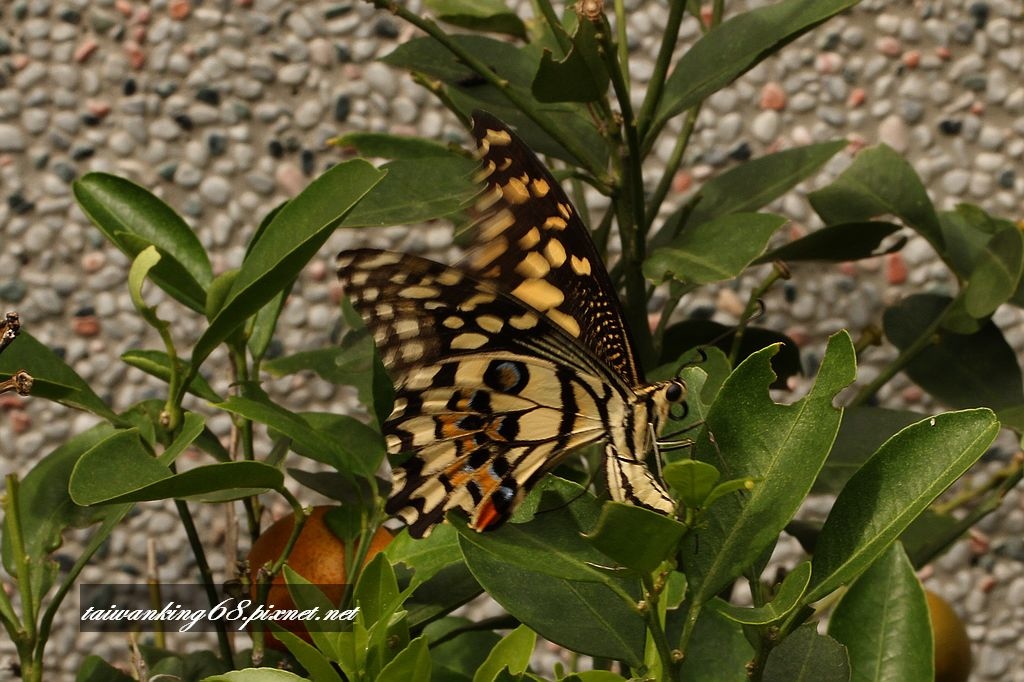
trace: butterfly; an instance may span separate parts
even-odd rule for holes
[[[383,427],[389,453],[410,455],[393,473],[393,487],[385,510],[406,520],[411,536],[424,537],[451,509],[462,508],[477,531],[494,529],[507,520],[532,486],[576,448],[603,440],[608,487],[614,499],[671,514],[675,503],[644,462],[673,405],[685,402],[686,386],[680,379],[646,383],[615,289],[584,223],[549,171],[510,128],[485,112],[474,112],[471,125],[481,165],[477,180],[485,185],[474,204],[479,214],[465,260],[456,268],[409,254],[371,249],[345,250],[337,256],[337,273],[346,294],[372,334],[396,390],[395,408]]]

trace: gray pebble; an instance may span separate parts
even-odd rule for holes
[[[942,188],[948,193],[954,195],[960,195],[965,192],[970,181],[970,173],[960,168],[955,168],[944,174],[942,178]]]
[[[198,186],[202,179],[202,174],[196,167],[189,163],[183,162],[178,165],[174,172],[174,182],[184,188],[194,188]]]
[[[111,150],[120,156],[128,156],[135,150],[135,141],[131,134],[123,130],[117,130],[111,133],[108,144]]]
[[[367,65],[363,75],[372,92],[379,94],[386,98],[393,98],[397,92],[397,81],[396,74],[391,68],[384,64],[375,62]]]
[[[986,24],[985,31],[991,41],[997,45],[1004,47],[1012,44],[1012,27],[1009,20],[1004,17],[998,17],[993,19]]]
[[[162,117],[153,121],[149,126],[148,130],[150,135],[159,140],[168,141],[172,141],[177,139],[181,135],[182,131],[178,124],[169,118]]]
[[[317,99],[309,99],[300,104],[295,111],[294,118],[296,125],[303,129],[310,129],[323,119],[323,106]]]
[[[780,121],[779,112],[772,110],[765,110],[755,116],[750,125],[751,134],[758,140],[762,142],[768,143],[772,141],[777,137],[779,128]]]
[[[21,120],[22,125],[29,134],[38,135],[46,131],[50,122],[50,114],[47,109],[37,108],[29,108],[22,113]]]
[[[1024,51],[1018,48],[1006,48],[998,51],[996,57],[998,61],[1012,71],[1017,72],[1021,70],[1022,64],[1024,64]]]
[[[284,84],[289,85],[298,85],[304,82],[309,74],[310,68],[308,64],[302,63],[293,63],[285,65],[278,70],[278,80]]]
[[[232,190],[231,184],[224,178],[217,176],[208,176],[202,180],[199,189],[200,195],[207,201],[216,206],[222,206],[228,203],[231,196]]]
[[[809,93],[805,92],[797,92],[789,101],[787,108],[796,113],[805,113],[813,110],[817,103],[817,99]]]
[[[890,115],[881,121],[878,130],[879,140],[890,146],[899,153],[905,153],[908,148],[908,133],[907,128],[903,120],[898,115]]]
[[[26,141],[21,129],[14,125],[6,124],[0,124],[0,152],[20,152],[25,150],[26,145]]]

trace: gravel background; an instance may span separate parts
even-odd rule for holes
[[[325,141],[346,131],[387,131],[465,143],[466,133],[408,78],[374,61],[414,34],[394,18],[355,1],[199,0],[0,0],[0,303],[19,312],[26,330],[53,347],[117,410],[159,393],[155,384],[117,360],[129,348],[160,346],[134,313],[125,289],[127,261],[90,225],[73,203],[70,182],[92,170],[124,175],[157,193],[194,225],[218,272],[237,266],[258,219],[343,155]],[[818,176],[769,208],[791,218],[794,237],[817,225],[803,194],[835,178],[859,147],[883,140],[910,159],[941,209],[966,200],[1015,221],[1024,205],[1024,3],[1009,1],[866,2],[814,32],[709,99],[667,209],[678,204],[688,189],[751,155],[841,137],[851,142]],[[1024,556],[1022,499],[1013,491],[1001,509],[926,571],[927,585],[945,596],[966,619],[976,658],[975,680],[1024,680]],[[764,325],[784,330],[801,344],[808,367],[816,366],[824,336],[844,326],[857,333],[879,320],[883,307],[914,291],[950,291],[954,283],[921,239],[912,239],[901,253],[852,265],[794,268],[794,278],[768,298]],[[326,345],[336,327],[338,291],[331,270],[332,254],[356,243],[430,253],[439,260],[455,260],[448,226],[339,232],[301,277],[284,315],[280,347],[288,353]],[[85,582],[132,580],[144,566],[147,539],[155,539],[163,581],[189,580],[195,573],[171,507],[144,504],[110,541],[102,562],[84,572]],[[26,473],[37,458],[95,421],[42,400],[2,396],[0,400],[0,470]],[[55,679],[71,678],[84,652],[123,659],[126,639],[79,633],[70,618],[78,604],[68,601],[69,622],[50,641]],[[634,83],[646,83],[667,9],[662,2],[629,1]],[[267,383],[292,408],[358,410],[351,391],[301,377]],[[682,306],[683,313],[712,309],[720,322],[734,322],[757,276],[699,293]],[[933,409],[920,390],[900,377],[879,394],[887,406]],[[173,318],[178,347],[189,348],[201,329],[201,320],[166,301],[160,315]],[[995,318],[1015,348],[1024,348],[1024,326],[1019,309],[1002,309]],[[212,548],[224,542],[227,522],[222,510],[206,509],[199,516]],[[985,458],[983,467],[998,468],[1016,447],[1011,440]],[[867,353],[862,381],[892,356],[881,350]],[[687,45],[699,34],[690,17],[681,31]],[[229,379],[225,372],[209,377],[217,390],[226,391]],[[223,418],[210,421],[216,433],[226,436],[231,425]],[[666,138],[654,155],[667,159],[674,140]],[[79,535],[73,534],[61,557],[71,560]],[[223,575],[225,559],[212,552],[213,569]],[[0,637],[0,660],[13,649]],[[785,545],[778,558],[791,558],[792,545]],[[163,300],[152,287],[147,300]]]

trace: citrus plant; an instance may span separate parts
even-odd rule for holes
[[[679,511],[671,516],[612,501],[590,474],[600,454],[585,452],[539,482],[507,526],[479,534],[458,513],[421,541],[402,532],[371,560],[388,486],[377,474],[387,452],[381,430],[392,409],[393,387],[357,314],[345,308],[351,330],[343,345],[267,359],[278,320],[297,275],[333,232],[444,219],[463,223],[474,196],[476,162],[463,151],[427,140],[357,132],[340,140],[366,156],[391,159],[379,168],[360,158],[337,164],[256,226],[240,267],[215,276],[192,227],[151,193],[121,178],[93,173],[75,183],[75,197],[98,229],[133,261],[126,283],[139,315],[159,334],[163,348],[130,350],[121,359],[165,384],[164,396],[116,413],[68,366],[27,332],[0,357],[0,374],[26,370],[35,380],[33,395],[100,416],[104,422],[58,447],[22,478],[8,477],[4,506],[3,561],[19,599],[0,591],[0,620],[17,646],[24,679],[43,680],[46,646],[67,593],[115,526],[141,501],[174,499],[212,605],[221,600],[190,505],[239,502],[250,537],[260,536],[263,494],[282,495],[296,513],[286,538],[248,567],[254,591],[265,597],[277,575],[293,586],[305,580],[285,563],[300,544],[307,513],[288,486],[303,485],[341,503],[328,526],[342,548],[349,587],[340,596],[295,590],[297,608],[338,605],[359,610],[349,629],[309,632],[309,641],[271,625],[288,652],[272,671],[261,627],[248,651],[237,650],[221,623],[216,651],[183,653],[142,646],[147,671],[198,680],[461,680],[544,679],[529,667],[537,636],[594,659],[599,670],[556,669],[557,680],[793,680],[800,670],[818,680],[932,679],[933,657],[927,601],[914,572],[985,515],[1020,478],[1019,464],[963,504],[966,514],[935,501],[982,456],[1001,428],[1024,430],[1024,394],[1019,366],[991,315],[1000,305],[1021,305],[1024,244],[1019,227],[970,206],[938,212],[911,166],[886,146],[862,150],[838,179],[807,197],[824,227],[791,242],[776,237],[786,218],[759,210],[812,175],[846,146],[840,140],[769,153],[711,178],[673,211],[663,211],[705,99],[810,29],[856,4],[854,0],[787,0],[726,17],[721,3],[672,2],[653,75],[641,98],[629,79],[625,9],[584,1],[561,18],[547,0],[535,1],[536,18],[525,22],[499,2],[428,1],[429,16],[380,0],[373,3],[423,31],[383,60],[410,73],[462,122],[480,108],[511,124],[553,167],[591,227],[596,248],[604,258],[617,237],[619,258],[611,270],[648,377],[685,379],[687,413],[677,424],[689,447],[665,451],[661,471]],[[908,230],[925,238],[960,285],[953,295],[917,294],[892,305],[883,318],[885,339],[899,350],[896,360],[855,389],[858,357],[872,354],[872,339],[831,336],[812,384],[800,400],[779,405],[768,392],[800,369],[797,345],[777,331],[755,326],[760,298],[803,261],[851,261],[900,247]],[[270,397],[260,386],[264,377],[304,371],[357,388],[368,418],[317,412]],[[739,277],[758,278],[738,326],[729,328],[672,314],[698,288]],[[930,415],[891,410],[871,404],[877,391],[901,371],[953,411]],[[777,577],[764,574],[772,550],[785,529],[802,540],[808,558]],[[82,558],[63,574],[52,557],[66,528],[94,527]],[[484,591],[505,609],[508,618],[477,623],[451,612]],[[835,494],[835,505],[822,524],[794,523],[794,515],[811,492]],[[194,344],[184,348],[168,320],[179,314],[202,316],[206,327]],[[205,425],[213,410],[230,414],[237,435],[227,449]],[[676,136],[668,166],[653,179],[647,160],[659,139]],[[88,658],[79,679],[131,679],[95,657]],[[221,360],[234,377],[230,394],[221,395],[203,378]],[[702,37],[677,57],[677,34],[682,21],[699,22]],[[845,590],[825,634],[817,632],[817,612]],[[180,471],[175,462],[189,447],[205,453],[205,463]],[[173,301],[159,310],[147,303],[147,286],[159,286]],[[743,607],[728,600],[737,581],[748,585],[753,605]],[[607,196],[606,208],[588,210],[583,186]],[[289,452],[312,466],[284,466]]]

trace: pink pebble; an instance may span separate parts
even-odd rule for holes
[[[905,262],[901,255],[897,252],[886,255],[886,276],[889,283],[895,285],[902,284],[906,281],[908,274],[908,270]]]
[[[830,74],[838,72],[841,67],[842,59],[836,52],[826,52],[818,53],[815,62],[816,69],[820,73]]]
[[[920,62],[920,52],[916,50],[910,50],[903,55],[902,60],[905,66],[910,69],[916,69]]]
[[[935,49],[936,54],[941,60],[948,61],[952,56],[951,52],[949,48],[944,46],[940,46]]]
[[[902,46],[899,40],[891,36],[882,36],[876,42],[876,49],[884,55],[893,58],[900,56],[902,52]]]
[[[85,61],[95,52],[98,47],[98,43],[90,38],[82,42],[76,49],[73,56],[75,61],[81,63]]]
[[[10,413],[10,419],[12,430],[18,434],[24,433],[30,429],[32,424],[31,417],[23,410],[15,410]]]
[[[767,82],[761,90],[760,105],[761,109],[781,110],[786,106],[787,98],[785,93],[781,86],[775,82]]]
[[[674,191],[679,192],[684,192],[690,189],[693,184],[693,176],[686,170],[681,170],[674,175],[672,186]]]
[[[296,195],[301,191],[305,185],[305,180],[299,168],[294,163],[284,163],[279,166],[275,172],[275,178],[279,184],[290,197]]]
[[[99,271],[105,264],[105,254],[100,251],[92,251],[83,255],[81,261],[81,266],[84,272],[88,274],[93,274]]]
[[[851,108],[856,108],[862,105],[866,98],[866,93],[864,89],[859,87],[851,89],[847,102],[847,105]]]
[[[100,321],[94,316],[82,316],[74,318],[72,323],[73,331],[77,336],[88,338],[97,336],[100,332]]]

